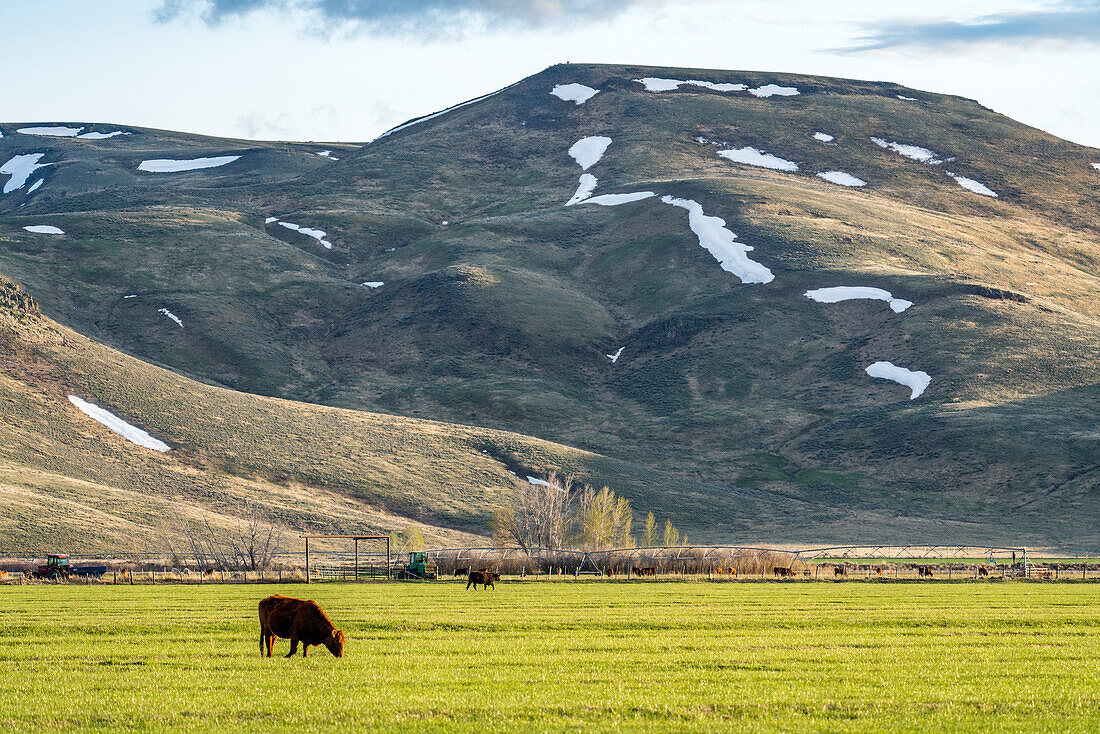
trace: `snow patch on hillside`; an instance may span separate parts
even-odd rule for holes
[[[193,159],[154,159],[142,161],[137,168],[141,171],[159,173],[189,171],[223,166],[240,159],[240,154],[230,156],[204,157]]]
[[[160,452],[166,452],[170,450],[169,445],[153,437],[145,431],[132,425],[104,409],[92,403],[86,401],[74,395],[69,395],[68,398],[70,402],[86,415],[134,444]]]
[[[29,232],[41,234],[62,235],[66,233],[56,226],[48,225],[32,225],[30,226],[24,226],[23,229]]]
[[[615,364],[621,355],[625,347],[621,347],[613,354],[607,354],[606,356],[608,357],[612,364]]]
[[[815,132],[812,137],[817,140],[821,142],[830,142],[834,140],[834,136],[823,132]]]
[[[925,371],[912,371],[905,368],[899,367],[888,361],[879,361],[865,368],[866,373],[873,377],[891,380],[912,389],[910,400],[916,399],[923,393],[931,382],[930,376]]]
[[[564,206],[571,206],[579,203],[590,197],[597,185],[598,179],[592,174],[585,173],[580,176],[578,188],[573,196]]]
[[[698,80],[680,80],[651,77],[633,80],[644,85],[646,91],[653,92],[672,91],[683,85],[692,85],[721,92],[738,91],[743,91],[747,90],[747,85],[739,83],[716,83]]]
[[[108,133],[92,132],[82,134],[77,136],[78,139],[97,140],[102,140],[124,135],[130,135],[133,133],[121,131],[113,131]]]
[[[35,183],[31,185],[27,191],[27,195],[31,194],[43,185],[45,179],[39,178]]]
[[[381,287],[384,285],[384,281],[369,281],[361,284],[362,287],[367,287],[372,289],[376,289]]]
[[[331,160],[336,161],[340,159],[332,155],[332,150],[323,150],[315,153],[316,155],[327,158]]]
[[[182,329],[184,326],[183,322],[174,314],[167,308],[158,308],[158,313],[166,316],[172,320],[180,326]]]
[[[613,140],[605,136],[589,136],[579,140],[568,149],[569,154],[585,171],[600,160]]]
[[[908,101],[918,101],[917,98],[908,97],[903,95],[897,94],[899,95],[896,95],[899,100]]]
[[[745,147],[740,149],[718,150],[718,156],[738,163],[777,170],[794,172],[798,170],[798,164],[761,151],[751,147]]]
[[[333,249],[332,243],[326,240],[327,233],[325,231],[302,226],[297,224],[285,221],[279,221],[278,224],[283,227],[300,233],[307,236],[315,239],[327,249]]]
[[[603,206],[614,206],[650,198],[656,196],[655,192],[647,191],[616,194],[606,194],[585,199],[582,203],[587,204],[595,204]]]
[[[866,182],[850,174],[840,171],[819,172],[817,176],[831,183],[844,186],[853,187],[861,187],[866,185]]]
[[[1097,170],[1100,170],[1100,162],[1095,162],[1091,163],[1092,167]]]
[[[278,217],[267,217],[265,220],[265,224],[270,224],[278,221]]]
[[[902,313],[914,304],[910,301],[894,297],[891,292],[879,288],[868,287],[835,286],[806,291],[805,296],[817,302],[830,304],[853,299],[868,299],[886,301],[894,313]]]
[[[526,479],[530,484],[540,486],[553,487],[553,485],[547,481],[527,474]]]
[[[796,87],[789,87],[772,84],[768,84],[757,88],[749,90],[749,93],[760,98],[765,98],[773,96],[793,96],[801,94]]]
[[[576,105],[580,105],[601,91],[579,83],[570,83],[568,84],[559,84],[554,86],[550,93],[554,96],[564,101],[573,101]]]
[[[870,140],[880,147],[886,149],[891,150],[905,157],[930,165],[938,165],[944,162],[936,153],[926,148],[920,146],[890,141],[877,137],[872,137]]]
[[[735,242],[736,235],[725,227],[725,221],[719,217],[706,215],[699,203],[693,200],[676,198],[666,195],[661,199],[664,203],[685,209],[689,212],[689,226],[699,239],[699,244],[710,252],[720,264],[722,269],[737,275],[743,283],[769,283],[775,278],[767,267],[748,258],[746,253],[753,250],[752,246]]]
[[[50,165],[36,163],[46,154],[40,153],[16,155],[0,166],[0,174],[6,174],[11,177],[3,188],[3,193],[7,194],[23,187],[30,176],[35,170]]]
[[[31,127],[18,128],[16,132],[26,135],[46,136],[57,137],[76,137],[85,128],[81,127],[76,128],[64,126],[33,126]]]
[[[981,183],[975,180],[947,171],[944,171],[961,186],[966,189],[971,191],[988,197],[997,198],[998,194]]]

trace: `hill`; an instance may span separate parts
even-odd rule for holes
[[[508,431],[522,446],[558,446],[502,466],[498,495],[472,501],[472,515],[447,513],[447,499],[400,483],[385,485],[403,518],[417,505],[441,528],[483,533],[487,508],[507,494],[509,468],[542,473],[568,467],[631,495],[637,509],[669,514],[699,540],[1016,542],[1079,547],[1095,541],[1100,462],[1095,416],[1100,405],[1100,256],[1098,151],[1063,141],[962,99],[883,83],[752,72],[561,64],[480,100],[402,127],[366,145],[268,144],[75,123],[86,130],[131,132],[100,140],[17,133],[32,123],[0,124],[0,160],[43,153],[25,186],[0,196],[0,270],[34,296],[44,313],[92,341],[179,374],[156,372],[192,391],[224,388],[250,406],[288,405],[312,422],[330,414],[371,421],[427,419],[454,431]],[[153,426],[171,403],[128,405],[130,389],[109,369],[93,394]],[[140,171],[142,160],[240,157],[217,167],[170,173]],[[819,303],[804,294],[834,287],[878,288],[896,299]],[[928,376],[923,393],[865,372],[880,361]],[[185,419],[164,434],[189,451],[221,435],[206,424],[182,436]],[[335,484],[355,472],[331,442],[319,450]],[[43,359],[83,375],[96,371],[71,353],[56,350]],[[584,173],[595,177],[594,202],[566,206]],[[601,195],[637,192],[655,195],[619,206],[599,206]],[[434,462],[404,459],[414,483]],[[584,85],[598,92],[578,104],[566,85]],[[58,226],[63,236],[27,232],[34,225]],[[297,464],[288,481],[314,482]],[[376,460],[387,453],[376,446],[357,456]]]

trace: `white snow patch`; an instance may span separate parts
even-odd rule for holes
[[[155,159],[142,161],[137,168],[141,171],[158,173],[169,172],[179,172],[217,167],[226,165],[240,159],[240,154],[230,156],[204,157],[193,159]]]
[[[796,87],[787,87],[774,84],[768,84],[754,89],[750,89],[749,93],[757,97],[764,98],[775,96],[793,96],[801,94]]]
[[[29,232],[41,234],[64,235],[65,233],[58,227],[50,225],[32,225],[30,226],[24,226],[23,229]]]
[[[894,313],[901,313],[913,305],[911,301],[893,297],[892,293],[883,289],[870,287],[835,286],[806,291],[805,296],[819,303],[837,303],[843,301],[855,299],[866,299],[886,301]]]
[[[282,226],[300,233],[315,239],[327,249],[333,249],[332,243],[324,239],[328,234],[324,231],[302,226],[294,223],[283,221],[277,222]]]
[[[387,253],[396,251],[396,247],[390,247],[392,248],[387,248],[383,251]]]
[[[571,206],[579,203],[590,197],[597,185],[598,179],[592,174],[585,173],[580,176],[578,188],[573,196],[564,206]]]
[[[122,298],[126,299],[130,299],[138,297],[137,296],[137,294],[133,294],[131,295],[127,295]]]
[[[624,347],[620,347],[614,354],[607,354],[606,356],[608,357],[612,364],[616,363],[623,351]]]
[[[555,96],[564,101],[573,101],[577,105],[581,105],[600,91],[583,84],[577,83],[571,83],[567,84],[559,84],[554,86],[550,93]]]
[[[446,226],[449,225],[449,221],[445,220],[444,219],[441,223],[442,226]]]
[[[947,171],[944,171],[961,186],[966,189],[971,191],[988,197],[997,198],[998,194],[981,183],[975,180]]]
[[[896,95],[899,100],[910,101],[918,101],[917,98],[908,97],[903,95],[897,94],[899,95]]]
[[[853,187],[858,187],[865,186],[866,182],[850,174],[840,171],[819,172],[817,176],[831,183],[844,186]]]
[[[109,139],[117,136],[130,135],[133,133],[121,131],[113,131],[108,133],[92,132],[82,134],[77,136],[78,139],[97,140]]]
[[[36,163],[46,154],[42,153],[17,155],[10,159],[0,167],[0,174],[7,174],[11,176],[8,182],[4,185],[3,190],[5,194],[23,187],[30,176],[35,170],[50,165]]]
[[[267,217],[265,220],[265,224],[268,224],[273,223],[278,221],[278,217]]]
[[[526,478],[529,483],[533,485],[550,487],[554,486],[547,481],[527,474]]]
[[[589,136],[579,140],[569,148],[568,153],[585,170],[596,164],[602,157],[608,147],[612,142],[611,138],[604,136]]]
[[[923,393],[932,380],[925,371],[914,371],[896,366],[892,363],[887,361],[880,361],[866,367],[867,374],[873,377],[891,380],[911,388],[912,392],[910,400],[916,399]]]
[[[158,313],[165,315],[176,323],[182,328],[184,327],[183,322],[174,314],[167,308],[159,308]]]
[[[137,445],[161,452],[166,452],[170,450],[169,445],[153,437],[145,431],[132,425],[104,409],[92,403],[86,401],[74,395],[68,395],[69,401],[85,414],[127,440]]]
[[[737,91],[746,91],[747,85],[739,83],[716,83],[698,80],[680,80],[651,77],[633,80],[642,84],[648,92],[658,92],[675,90],[682,85],[691,85],[722,92]]]
[[[736,235],[726,228],[724,220],[716,216],[709,216],[705,214],[700,204],[693,200],[676,198],[666,195],[661,200],[665,203],[685,209],[689,212],[689,226],[698,237],[700,245],[709,251],[721,265],[722,269],[737,275],[743,283],[769,283],[775,278],[767,267],[748,258],[746,253],[753,250],[752,246],[735,242]]]
[[[370,288],[374,289],[382,287],[385,283],[381,281],[369,281],[361,284],[361,286]]]
[[[942,159],[938,158],[936,153],[926,148],[914,145],[888,141],[882,138],[872,136],[871,140],[880,147],[891,150],[905,157],[930,165],[938,165],[944,162]]]
[[[718,151],[719,156],[734,162],[760,167],[783,171],[798,171],[798,164],[761,151],[751,147],[745,147],[740,149],[731,149]]]
[[[1091,163],[1091,164],[1094,169],[1100,170],[1100,163],[1095,162]]]
[[[834,136],[823,132],[816,132],[813,134],[813,138],[819,141],[824,142],[830,142],[834,140]]]
[[[580,203],[589,204],[595,204],[603,206],[615,206],[654,197],[656,194],[650,191],[615,194],[605,194],[585,199]]]
[[[81,127],[74,128],[65,126],[37,126],[16,129],[18,133],[29,135],[60,137],[76,137],[85,128]]]
[[[335,157],[334,157],[331,150],[323,150],[316,152],[316,155],[327,158],[331,160],[336,161],[340,159]]]
[[[506,87],[487,94],[452,106],[443,110],[410,120],[382,133],[370,142],[379,140],[399,131],[420,123],[436,118],[449,112],[478,102],[501,93],[521,82],[517,82]]]
[[[33,184],[30,187],[27,191],[28,195],[32,193],[42,186],[44,182],[44,179],[40,178]]]

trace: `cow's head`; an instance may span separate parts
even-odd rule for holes
[[[345,639],[345,635],[343,631],[334,629],[329,637],[323,643],[332,654],[337,657],[343,657],[343,652]]]

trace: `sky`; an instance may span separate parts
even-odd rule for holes
[[[1075,142],[1100,147],[1100,0],[923,0],[919,3],[888,0],[403,0],[0,0],[5,62],[0,79],[0,122],[106,122],[266,140],[365,141],[401,122],[498,89],[557,62],[594,62],[803,73],[897,82],[918,89],[970,97],[999,112]]]

